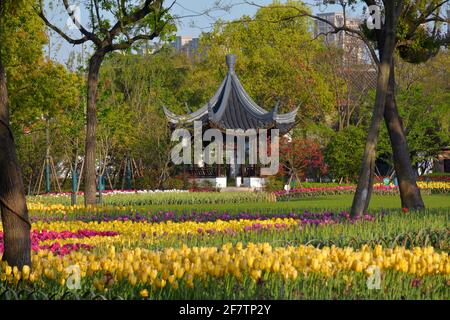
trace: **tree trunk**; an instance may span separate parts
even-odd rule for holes
[[[392,63],[389,82],[389,88],[386,100],[386,104],[384,113],[384,117],[387,127],[393,152],[394,164],[395,171],[398,179],[402,206],[403,208],[414,209],[424,208],[424,204],[418,187],[416,181],[416,177],[411,163],[409,151],[401,119],[398,112],[395,96],[395,82],[394,63]]]
[[[387,62],[383,62],[380,66],[377,87],[377,95],[375,105],[373,111],[372,119],[367,138],[356,191],[353,201],[351,211],[351,216],[361,215],[366,211],[369,203],[373,187],[373,180],[376,155],[376,148],[379,134],[380,126],[382,122],[386,97],[387,86],[389,77],[389,65]]]
[[[4,231],[3,238],[4,250],[2,260],[7,261],[9,265],[21,268],[25,265],[31,266],[31,246],[30,233],[31,225],[29,220],[24,188],[21,171],[17,160],[16,151],[12,133],[9,123],[8,99],[6,73],[0,56],[0,201],[1,217]]]
[[[86,141],[85,146],[85,205],[93,205],[96,201],[96,128],[97,122],[96,109],[96,105],[98,86],[98,79],[100,67],[104,57],[104,53],[96,52],[91,58],[89,64],[88,84],[87,105]]]
[[[385,39],[382,39],[383,45],[378,47],[383,48],[380,54],[380,62],[378,74],[376,97],[373,112],[372,119],[368,134],[357,187],[353,200],[351,211],[352,216],[362,215],[368,208],[373,187],[373,181],[376,156],[376,148],[378,140],[379,132],[383,117],[385,107],[389,81],[390,68],[395,47],[396,33],[399,9],[398,4],[389,3],[385,9],[386,15],[383,35]]]

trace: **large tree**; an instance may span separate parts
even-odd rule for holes
[[[402,0],[392,1],[383,1],[385,20],[382,26],[382,33],[379,37],[378,41],[379,58],[377,58],[378,66],[378,75],[375,102],[372,114],[372,118],[368,133],[361,167],[356,192],[353,201],[351,211],[352,216],[361,215],[368,207],[373,187],[377,146],[380,128],[383,118],[387,96],[394,93],[389,91],[389,82],[391,78],[393,59],[396,43],[396,37],[398,22],[403,4]]]
[[[438,24],[446,20],[441,16],[441,9],[448,1],[429,0],[425,1],[396,1],[397,11],[393,12],[396,25],[392,25],[395,29],[394,48],[398,51],[401,58],[409,63],[420,63],[426,61],[435,55],[443,43]],[[391,60],[388,85],[383,113],[392,147],[395,171],[398,178],[402,207],[413,209],[423,208],[424,204],[418,187],[416,183],[416,175],[413,170],[405,132],[402,121],[397,108],[396,95],[395,62]],[[390,12],[388,4],[375,1],[363,1],[368,5],[379,5],[384,12],[386,21],[379,29],[365,30],[365,36],[374,42],[381,58],[386,54],[390,54],[383,46],[386,42],[386,35],[390,28],[387,23]],[[368,207],[372,185],[364,186],[364,178],[357,190],[352,209],[352,214],[360,214]],[[366,186],[369,192],[365,194]],[[373,171],[369,175],[373,178]],[[362,175],[366,173],[361,171]]]
[[[78,38],[73,38],[48,19],[44,9],[44,1],[40,0],[40,6],[38,10],[40,16],[50,28],[71,44],[78,45],[88,42],[93,43],[94,51],[89,60],[87,83],[87,104],[85,150],[85,205],[96,203],[96,137],[97,115],[96,108],[99,72],[106,55],[114,51],[130,49],[135,43],[153,40],[164,35],[164,31],[173,30],[172,18],[169,13],[173,3],[165,8],[163,0],[128,1],[124,0],[120,1],[96,0],[82,2],[81,12],[89,12],[89,26],[84,26],[77,19],[76,12],[67,0],[58,1],[64,7],[80,34]]]
[[[439,23],[449,21],[441,16],[441,10],[448,0],[433,0],[419,1],[407,0],[403,1],[371,0],[342,0],[338,1],[319,1],[323,4],[341,4],[345,10],[359,3],[368,6],[377,6],[384,17],[379,27],[371,30],[364,28],[355,29],[348,26],[346,21],[341,25],[337,25],[323,18],[300,9],[293,18],[308,16],[329,25],[331,29],[330,33],[345,32],[361,39],[365,42],[373,59],[378,67],[378,81],[371,125],[369,129],[365,151],[357,190],[352,207],[352,215],[361,214],[367,209],[371,195],[377,144],[381,121],[384,117],[388,130],[393,151],[394,164],[399,182],[402,206],[409,208],[423,208],[424,206],[416,181],[415,174],[413,170],[405,134],[395,99],[395,67],[393,56],[394,50],[398,49],[401,57],[407,61],[417,63],[425,61],[437,53],[443,41],[439,32]]]
[[[1,216],[4,233],[3,237],[4,245],[3,259],[11,265],[21,267],[25,265],[31,266],[31,245],[30,234],[31,224],[29,219],[21,172],[16,155],[16,148],[10,123],[8,95],[7,73],[11,74],[7,69],[14,69],[14,67],[30,65],[34,58],[42,54],[42,43],[30,30],[36,30],[33,19],[27,19],[32,12],[32,8],[30,2],[0,0],[0,202]]]

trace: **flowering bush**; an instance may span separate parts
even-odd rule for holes
[[[282,139],[280,145],[280,157],[281,171],[286,173],[292,177],[303,177],[308,174],[314,176],[321,176],[327,173],[328,169],[325,163],[323,154],[320,145],[315,141],[311,139],[305,139],[293,138],[292,142],[287,139]]]

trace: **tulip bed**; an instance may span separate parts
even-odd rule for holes
[[[32,267],[25,266],[22,270],[0,262],[0,299],[429,299],[450,299],[450,239],[449,208],[432,209],[418,212],[403,212],[399,210],[377,210],[358,217],[350,217],[347,211],[331,210],[313,211],[269,210],[237,212],[218,210],[196,211],[192,210],[174,211],[140,210],[122,203],[118,206],[88,207],[38,203],[41,198],[29,203],[32,222]],[[369,287],[379,277],[379,286]],[[0,228],[0,244],[3,236]],[[270,202],[259,202],[263,206]]]
[[[102,202],[104,205],[117,206],[137,206],[160,205],[182,205],[205,204],[228,204],[248,202],[272,202],[276,200],[273,194],[262,192],[255,193],[249,192],[196,192],[175,191],[171,192],[137,192],[133,194],[129,192],[123,193],[105,193]],[[57,195],[48,195],[29,197],[28,201],[32,203],[42,203],[46,205],[69,205],[71,200],[69,194],[61,194]],[[81,194],[78,198],[79,203],[84,203],[84,198]]]
[[[334,186],[332,187],[306,188],[301,188],[293,189],[288,192],[284,190],[275,192],[278,201],[286,201],[307,198],[312,198],[324,196],[354,194],[356,187],[354,186]],[[446,194],[450,193],[450,182],[436,182],[434,181],[430,182],[418,181],[418,185],[423,195],[442,194]],[[393,185],[387,186],[379,184],[375,184],[373,190],[373,194],[382,196],[399,195],[399,188]]]

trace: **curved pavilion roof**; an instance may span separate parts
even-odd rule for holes
[[[164,106],[165,114],[171,124],[176,125],[182,123],[191,123],[195,121],[202,121],[204,126],[208,125],[215,128],[225,131],[227,129],[279,129],[282,134],[286,133],[294,127],[295,123],[295,119],[298,109],[286,114],[278,114],[278,104],[269,112],[257,105],[247,93],[240,82],[235,72],[234,67],[236,60],[236,55],[227,55],[226,60],[228,67],[228,73],[217,91],[208,103],[196,111],[186,115],[176,115]]]

